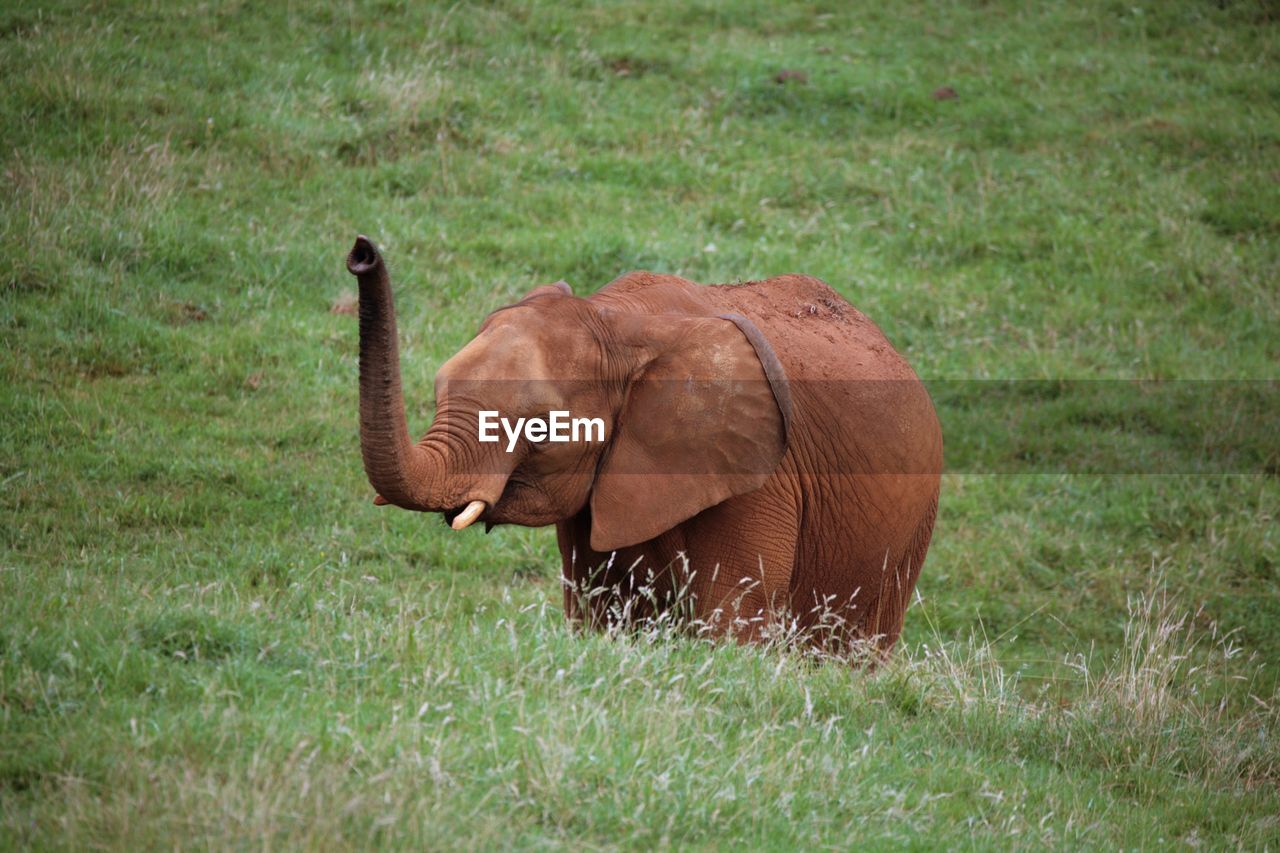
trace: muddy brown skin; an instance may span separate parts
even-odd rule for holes
[[[934,409],[923,385],[874,324],[821,281],[796,274],[735,286],[701,286],[674,276],[629,272],[588,298],[576,298],[563,283],[536,288],[521,301],[488,315],[476,337],[440,368],[436,378],[436,418],[419,443],[409,439],[400,384],[395,318],[386,266],[374,245],[361,236],[347,259],[360,283],[360,440],[367,474],[382,503],[443,514],[449,522],[557,526],[568,618],[597,627],[652,616],[680,601],[683,613],[745,641],[763,637],[785,612],[824,646],[863,638],[884,654],[895,644],[927,550],[938,504],[943,442]],[[508,418],[543,416],[554,408],[605,420],[607,441],[552,444],[478,442],[478,411],[495,409]]]

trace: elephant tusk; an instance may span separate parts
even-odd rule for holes
[[[485,502],[478,500],[474,500],[468,504],[466,508],[457,516],[452,520],[451,525],[452,529],[459,531],[464,529],[472,524],[487,508]]]

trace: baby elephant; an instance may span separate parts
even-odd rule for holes
[[[590,296],[577,298],[564,282],[535,288],[520,301],[489,314],[475,338],[442,366],[435,377],[435,422],[416,445],[407,431],[398,360],[396,323],[387,268],[375,245],[362,235],[346,260],[359,282],[361,447],[376,503],[442,514],[457,531],[475,522],[557,526],[568,619],[600,627],[629,624],[670,612],[707,630],[753,641],[787,634],[831,651],[868,650],[885,655],[896,642],[928,548],[938,504],[943,442],[934,409],[924,386],[876,325],[820,280],[794,274],[736,285],[701,286],[675,276],[632,271]]]

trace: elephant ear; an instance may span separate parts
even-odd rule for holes
[[[540,285],[535,287],[523,296],[519,301],[499,307],[490,313],[482,322],[480,328],[484,329],[490,319],[501,312],[528,304],[532,300],[541,297],[556,297],[573,296],[572,288],[567,282],[561,280],[552,284]]]
[[[561,280],[551,284],[536,286],[519,301],[524,302],[535,297],[545,295],[560,295],[573,296],[572,287],[565,280]]]
[[[656,351],[630,383],[609,447],[602,458],[591,496],[591,547],[598,552],[609,552],[653,538],[719,502],[760,488],[773,472],[785,451],[791,404],[782,367],[768,342],[753,323],[739,315],[724,315],[718,318],[677,319],[667,316],[647,317],[649,339],[661,341]]]

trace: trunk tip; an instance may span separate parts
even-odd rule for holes
[[[346,264],[350,273],[358,276],[373,271],[382,262],[378,250],[371,240],[363,235],[358,235],[354,245],[347,257]]]

